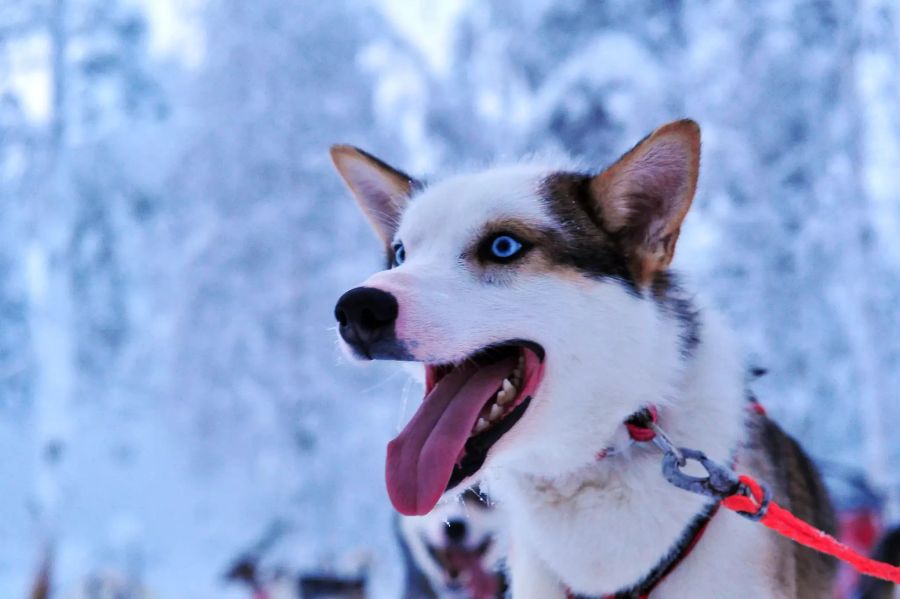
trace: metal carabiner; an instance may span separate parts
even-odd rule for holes
[[[666,451],[662,461],[662,474],[671,484],[682,489],[719,500],[723,499],[734,494],[740,490],[741,482],[732,470],[721,465],[708,458],[703,452],[688,448],[680,448],[677,453],[670,451]],[[706,470],[707,476],[695,476],[687,474],[682,471],[688,460],[696,461]]]
[[[656,434],[652,441],[665,455],[673,454],[677,461],[678,465],[682,467],[686,465],[686,461],[681,451],[671,440],[661,427],[654,422],[649,422],[647,426]]]

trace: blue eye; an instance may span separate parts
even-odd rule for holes
[[[405,260],[405,249],[402,242],[395,242],[392,246],[394,256],[393,261],[393,266],[398,266],[402,264]]]
[[[524,244],[509,234],[501,234],[494,237],[490,242],[490,257],[496,261],[501,262],[508,262],[517,256],[524,249]]]

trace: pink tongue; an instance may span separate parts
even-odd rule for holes
[[[466,442],[482,408],[501,385],[503,380],[515,367],[515,359],[511,357],[485,367],[469,364],[462,365],[443,377],[426,397],[416,413],[405,428],[387,447],[386,478],[388,493],[396,510],[405,515],[425,515],[434,507],[448,484],[456,461]]]
[[[464,565],[464,570],[468,573],[469,577],[467,584],[473,599],[489,599],[497,597],[498,591],[497,577],[495,573],[487,571],[482,565],[481,560],[481,556],[469,554]]]

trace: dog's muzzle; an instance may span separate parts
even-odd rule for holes
[[[339,298],[335,308],[335,317],[338,322],[340,335],[358,357],[368,359],[410,360],[411,357],[404,344],[397,339],[395,326],[399,311],[397,299],[391,293],[372,287],[357,287],[347,292]]]

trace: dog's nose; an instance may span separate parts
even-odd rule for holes
[[[445,533],[448,539],[453,542],[460,542],[464,540],[467,532],[467,526],[464,520],[458,519],[453,519],[446,522],[446,526]]]
[[[349,344],[369,355],[371,346],[374,341],[393,334],[393,329],[398,313],[398,304],[396,298],[388,292],[373,287],[357,287],[347,292],[339,298],[335,308],[335,317],[339,324],[339,331],[342,338]]]

